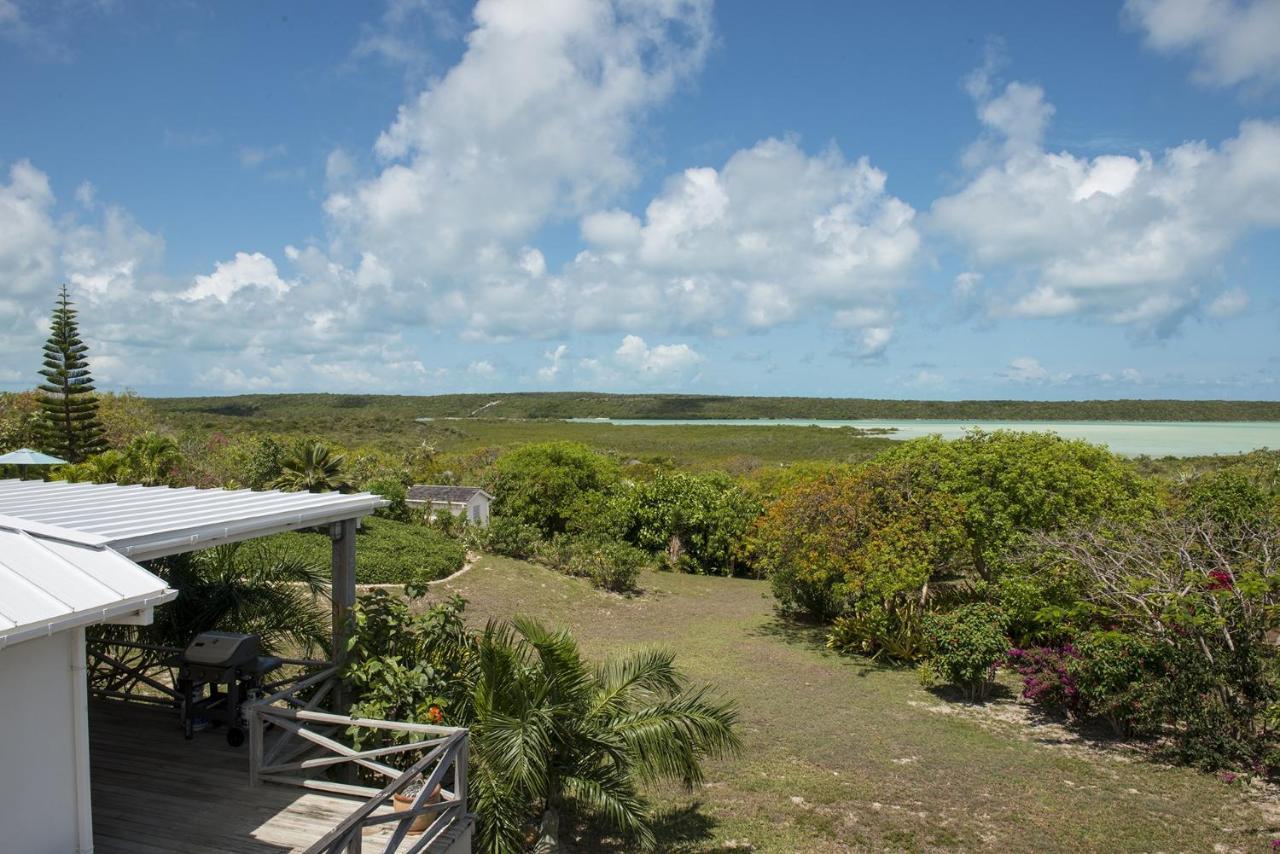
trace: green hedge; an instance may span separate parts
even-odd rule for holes
[[[402,583],[430,581],[445,577],[461,568],[465,561],[465,550],[461,543],[435,530],[423,526],[369,516],[364,521],[357,538],[357,582],[362,583]],[[331,555],[331,544],[327,534],[291,532],[270,538],[276,543],[312,560],[327,564]]]

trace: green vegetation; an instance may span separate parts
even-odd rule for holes
[[[642,597],[619,599],[587,584],[519,561],[485,557],[472,571],[432,592],[432,599],[459,594],[468,598],[467,620],[476,627],[520,613],[571,632],[587,657],[596,658],[648,647],[657,641],[671,650],[690,680],[715,684],[719,696],[737,705],[743,749],[739,756],[705,764],[706,784],[692,794],[667,786],[647,787],[660,850],[688,854],[750,848],[757,851],[833,853],[854,850],[995,850],[1015,852],[1145,851],[1262,850],[1277,829],[1248,791],[1192,770],[1143,761],[1129,749],[1107,749],[1058,725],[1030,720],[1004,678],[987,705],[951,704],[922,689],[914,673],[826,650],[821,631],[778,619],[765,581],[664,572],[641,573]],[[577,825],[562,828],[563,842],[580,850],[631,851]]]
[[[685,395],[629,395],[571,392],[535,392],[506,394],[470,394],[423,396],[299,394],[157,399],[155,403],[165,415],[215,419],[244,419],[276,424],[273,430],[323,417],[345,420],[380,419],[384,429],[415,418],[471,419],[563,419],[568,418],[693,419],[787,418],[848,420],[875,419],[1115,420],[1158,421],[1280,421],[1280,401],[1105,400],[1099,401],[929,401],[846,398],[748,397]]]
[[[402,584],[427,582],[448,576],[462,567],[465,561],[465,549],[459,541],[429,527],[375,517],[365,519],[357,536],[357,582],[364,584],[383,583]],[[264,542],[310,561],[318,561],[327,566],[331,553],[331,542],[326,532],[290,532],[266,538]]]
[[[39,372],[46,380],[38,387],[41,394],[38,399],[43,418],[36,431],[41,449],[70,462],[77,463],[106,449],[103,427],[98,417],[98,404],[86,354],[88,349],[79,336],[77,317],[65,285],[61,289],[50,320],[50,335],[44,346],[43,368]]]
[[[644,851],[655,848],[658,842],[641,785],[671,781],[690,789],[703,782],[703,760],[735,754],[740,745],[732,706],[713,700],[705,689],[690,688],[669,651],[657,650],[611,656],[594,667],[585,660],[572,636],[526,617],[487,624],[482,631],[468,632],[461,621],[462,601],[456,597],[415,616],[401,600],[377,592],[358,603],[348,674],[360,689],[359,713],[383,718],[432,720],[470,728],[469,805],[478,813],[477,849],[498,854],[525,849],[535,822],[540,845],[557,845],[561,816],[580,822],[590,820]]]

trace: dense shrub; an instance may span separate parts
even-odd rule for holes
[[[1069,665],[1070,676],[1076,689],[1076,717],[1106,721],[1117,736],[1143,738],[1157,736],[1166,716],[1165,652],[1162,646],[1138,636],[1116,631],[1100,631],[1083,634],[1075,645],[1076,655]]]
[[[476,549],[490,553],[520,559],[527,559],[534,556],[541,541],[538,528],[514,518],[491,516],[488,526],[468,526],[463,534],[464,541]]]
[[[995,672],[1008,649],[1006,617],[994,606],[982,602],[959,607],[951,612],[931,615],[925,619],[925,635],[929,650],[924,665],[923,675],[927,678],[935,677],[962,689],[971,703],[985,698],[994,679]]]
[[[849,474],[826,474],[791,488],[768,507],[751,534],[750,554],[769,579],[782,611],[824,620],[848,612],[850,619],[842,624],[840,645],[855,643],[870,654],[891,645],[901,652],[916,646],[902,639],[919,635],[920,621],[961,544],[960,509],[947,495],[919,486],[920,474],[914,464],[871,463]]]
[[[616,592],[628,592],[635,589],[640,570],[652,560],[646,552],[626,544],[600,537],[561,535],[539,544],[535,557],[539,562],[564,573],[589,579],[596,586]]]
[[[569,442],[552,442],[526,445],[498,458],[487,484],[489,492],[495,496],[492,510],[495,516],[506,516],[537,528],[544,538],[568,531],[572,520],[586,517],[584,510],[596,494],[611,491],[620,479],[616,463],[585,445]]]
[[[961,506],[968,570],[981,579],[992,580],[1009,567],[1020,543],[1027,532],[1060,530],[1101,518],[1130,520],[1148,517],[1157,506],[1154,485],[1137,475],[1131,466],[1102,446],[1045,433],[975,430],[956,440],[947,441],[934,437],[905,442],[882,455],[882,461],[911,461],[917,474],[917,488],[942,491]]]
[[[383,477],[368,482],[362,487],[365,491],[378,495],[389,502],[388,506],[375,510],[377,516],[401,522],[407,522],[411,521],[413,514],[407,503],[407,489],[401,481],[387,477]]]
[[[651,480],[638,483],[620,492],[612,503],[625,540],[652,554],[661,555],[669,568],[702,573],[730,575],[738,568],[739,548],[749,526],[761,511],[759,505],[728,476],[718,473],[702,475],[660,472]]]
[[[1059,647],[1014,648],[1008,652],[1008,662],[1020,675],[1023,683],[1022,696],[1046,711],[1080,716],[1079,692],[1070,665],[1079,657],[1075,647],[1069,644]]]
[[[465,549],[461,543],[425,526],[372,517],[365,519],[357,537],[357,582],[362,583],[421,583],[445,577],[460,569],[465,561]],[[307,532],[293,532],[275,536],[284,546],[316,560],[330,561],[331,543],[327,533]]]
[[[1184,505],[1138,525],[1108,525],[1040,537],[1045,562],[1072,564],[1087,580],[1087,597],[1099,625],[1116,628],[1121,634],[1081,639],[1082,660],[1095,669],[1077,674],[1077,685],[1090,687],[1087,698],[1092,713],[1111,720],[1116,729],[1142,735],[1162,731],[1177,758],[1205,767],[1240,765],[1276,767],[1280,745],[1275,711],[1280,703],[1280,662],[1273,642],[1276,613],[1280,610],[1280,527],[1274,520],[1250,521],[1233,514],[1217,521],[1188,514]]]

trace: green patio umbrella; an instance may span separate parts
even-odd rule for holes
[[[22,448],[0,456],[0,465],[12,465],[22,467],[22,479],[26,479],[26,467],[33,466],[56,465],[66,464],[65,460],[27,448]]]

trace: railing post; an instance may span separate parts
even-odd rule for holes
[[[264,721],[258,710],[256,702],[248,703],[247,721],[249,737],[250,787],[260,786],[260,771],[263,757],[264,745]]]
[[[468,767],[469,745],[469,732],[464,732],[461,736],[455,760],[455,793],[462,807],[464,816],[469,812],[467,804],[468,794]]]

